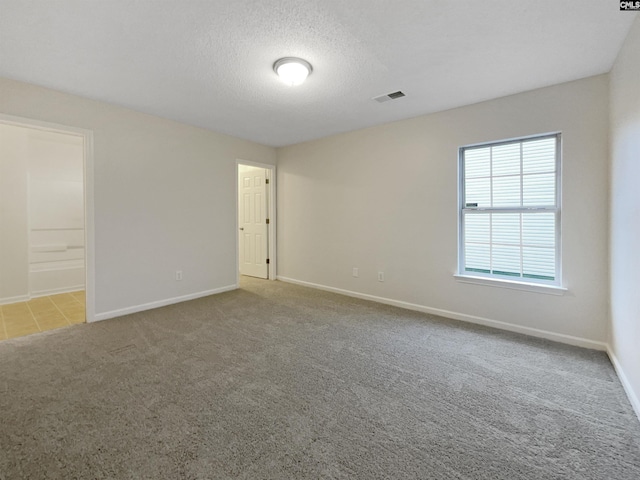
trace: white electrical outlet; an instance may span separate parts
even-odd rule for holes
[[[177,270],[175,274],[175,277],[176,281],[181,281],[183,278],[183,272],[181,270]]]
[[[356,266],[355,268],[354,266],[352,274],[354,278],[359,276],[359,270]]]
[[[384,272],[380,271],[378,273],[378,281],[380,282],[384,282]]]

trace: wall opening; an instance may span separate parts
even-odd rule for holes
[[[84,322],[93,317],[93,282],[87,282],[94,274],[88,271],[88,238],[94,239],[88,232],[87,154],[91,146],[91,133],[74,129],[0,115],[0,311],[1,315],[0,338],[11,338]],[[87,291],[92,290],[89,302]]]

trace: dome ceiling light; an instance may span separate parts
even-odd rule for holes
[[[278,60],[273,64],[273,69],[283,82],[290,86],[294,86],[302,84],[311,73],[313,69],[310,63],[303,59],[292,57],[286,57]]]

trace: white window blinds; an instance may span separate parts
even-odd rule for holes
[[[559,284],[559,153],[559,135],[547,136],[462,148],[460,155],[461,169],[461,203],[460,274],[475,275],[504,278],[537,283]]]

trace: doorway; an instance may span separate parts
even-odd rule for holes
[[[93,283],[92,258],[93,232],[88,227],[92,219],[92,212],[88,200],[91,196],[90,174],[91,132],[32,120],[0,115],[0,245],[0,339],[12,338],[84,322],[93,319]]]
[[[271,165],[262,164],[237,160],[237,269],[239,286],[239,275],[243,275],[266,279],[275,279],[275,167]]]

